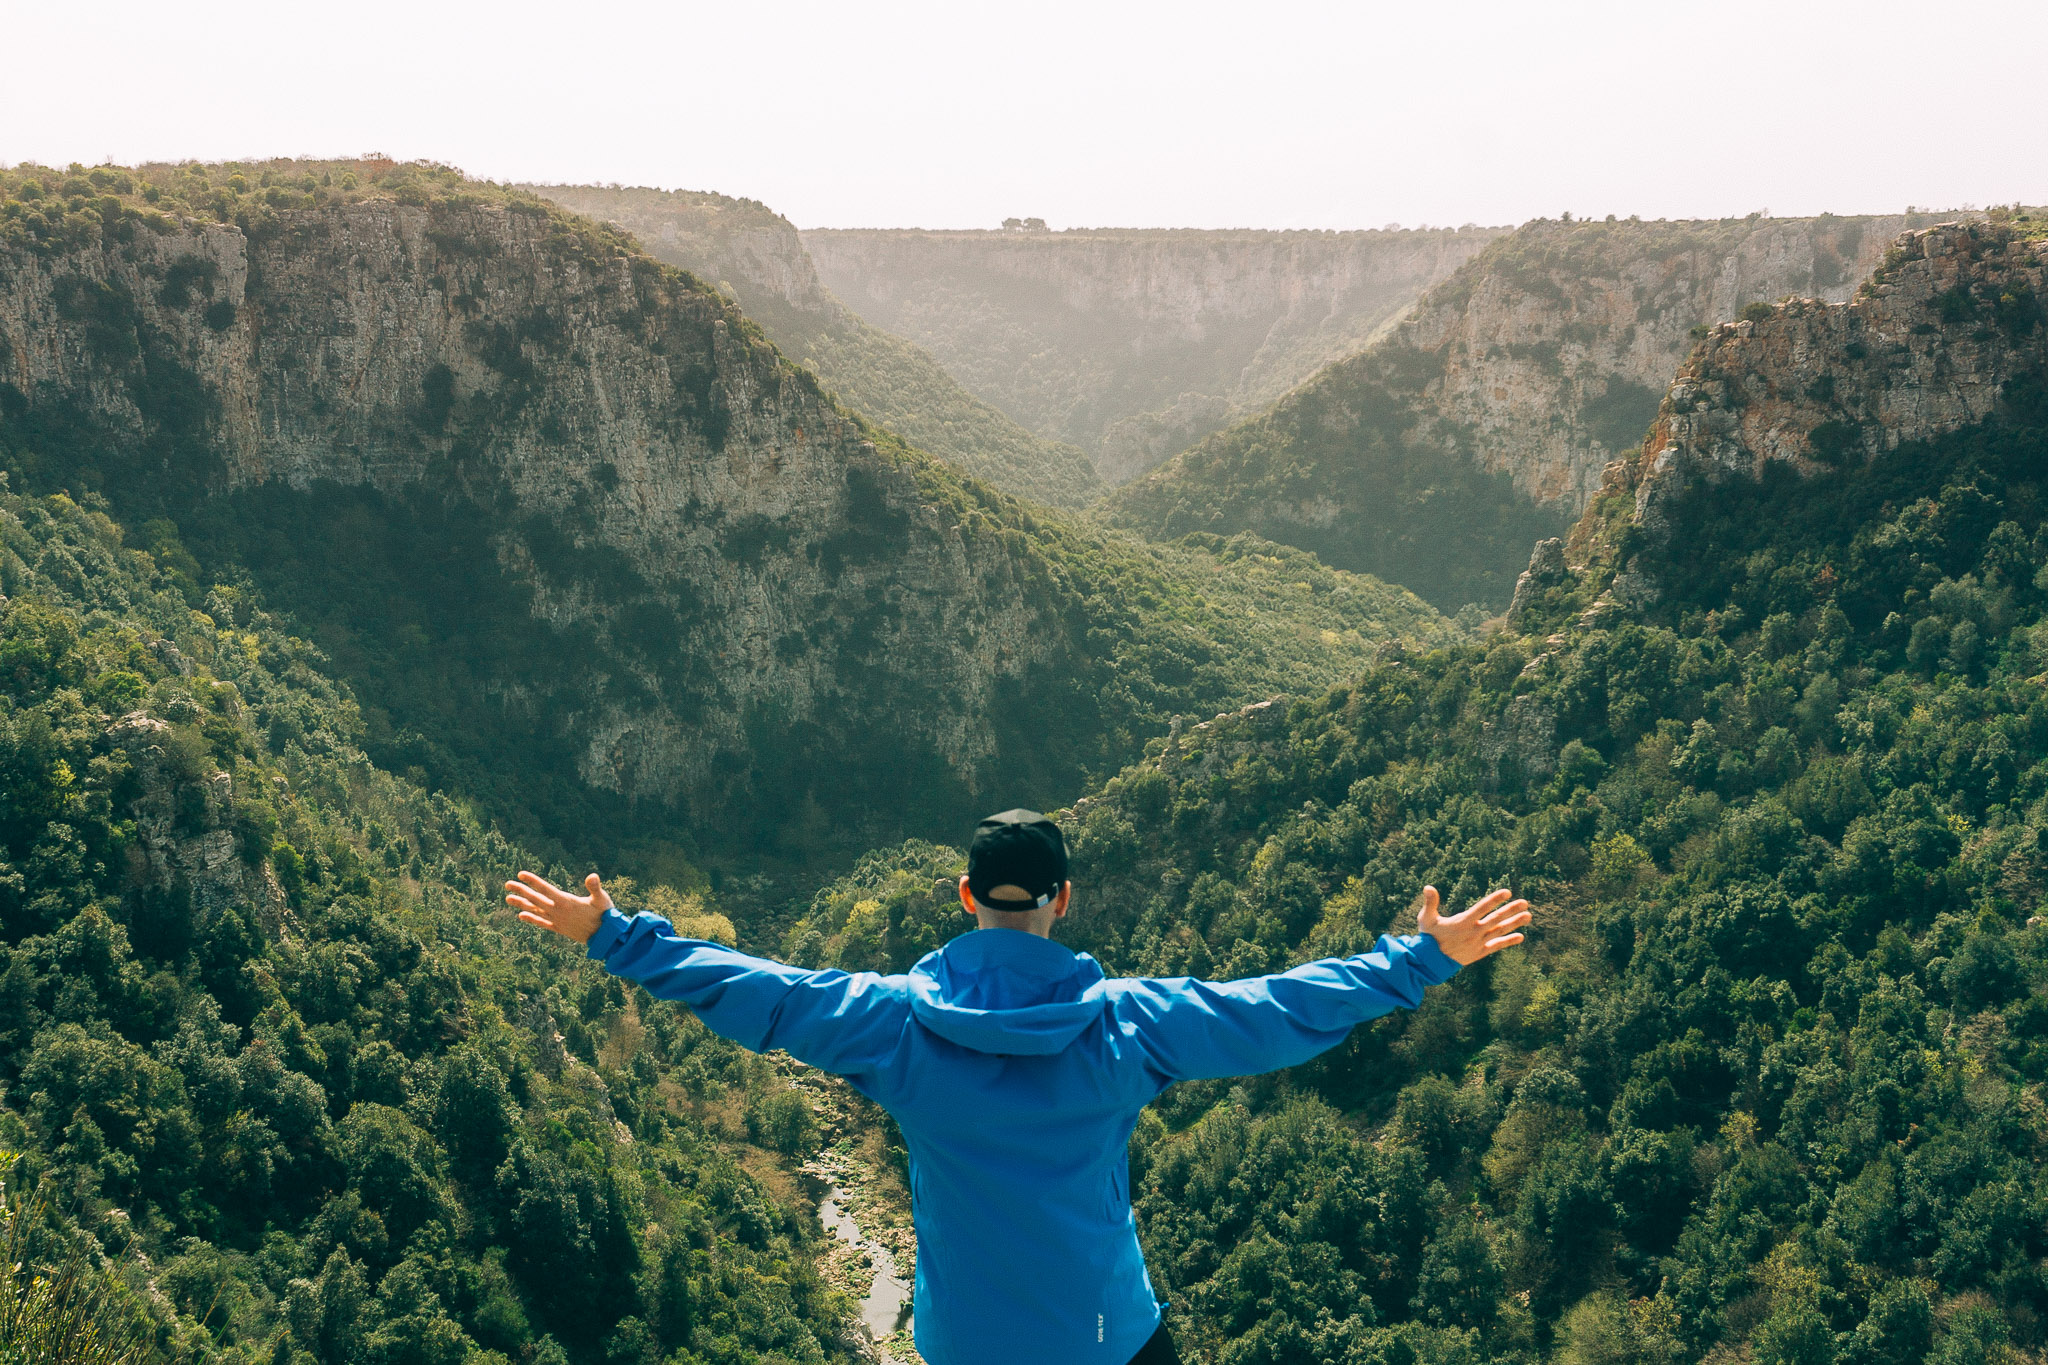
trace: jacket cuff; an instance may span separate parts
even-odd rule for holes
[[[1426,934],[1417,934],[1404,939],[1410,946],[1411,954],[1422,973],[1429,979],[1431,984],[1439,984],[1447,980],[1459,970],[1459,964],[1445,954],[1433,936]]]
[[[587,943],[587,955],[591,960],[603,961],[623,936],[632,922],[615,908],[606,910],[599,924]]]

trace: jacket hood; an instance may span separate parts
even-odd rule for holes
[[[951,1043],[995,1055],[1045,1055],[1060,1052],[1103,1012],[1107,999],[1102,968],[1092,957],[1026,931],[996,928],[970,931],[920,960],[909,973],[911,1006],[916,1019]]]

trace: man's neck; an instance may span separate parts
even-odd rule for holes
[[[1023,931],[1042,937],[1049,937],[1055,917],[1050,907],[1016,911],[997,911],[977,904],[976,915],[978,927],[984,929],[997,928]]]

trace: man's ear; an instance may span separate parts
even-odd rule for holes
[[[972,915],[977,915],[977,909],[972,896],[967,877],[962,876],[959,881],[958,888],[960,900],[967,914]]]
[[[1055,920],[1065,917],[1069,909],[1072,890],[1072,881],[1064,881],[1051,906],[1052,913]]]

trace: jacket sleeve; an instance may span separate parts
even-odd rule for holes
[[[1276,975],[1219,983],[1183,978],[1118,981],[1117,1017],[1166,1082],[1255,1074],[1297,1064],[1341,1043],[1354,1026],[1400,1008],[1416,1008],[1426,988],[1448,979],[1458,968],[1429,936],[1381,937],[1372,952],[1308,963]]]
[[[688,1004],[711,1030],[757,1053],[781,1049],[807,1063],[837,1074],[860,1075],[880,1066],[897,1050],[910,1009],[899,978],[834,970],[806,970],[746,954],[716,943],[677,936],[668,920],[645,913],[630,918],[610,909],[588,943],[587,954],[614,974],[639,983],[656,997]]]

